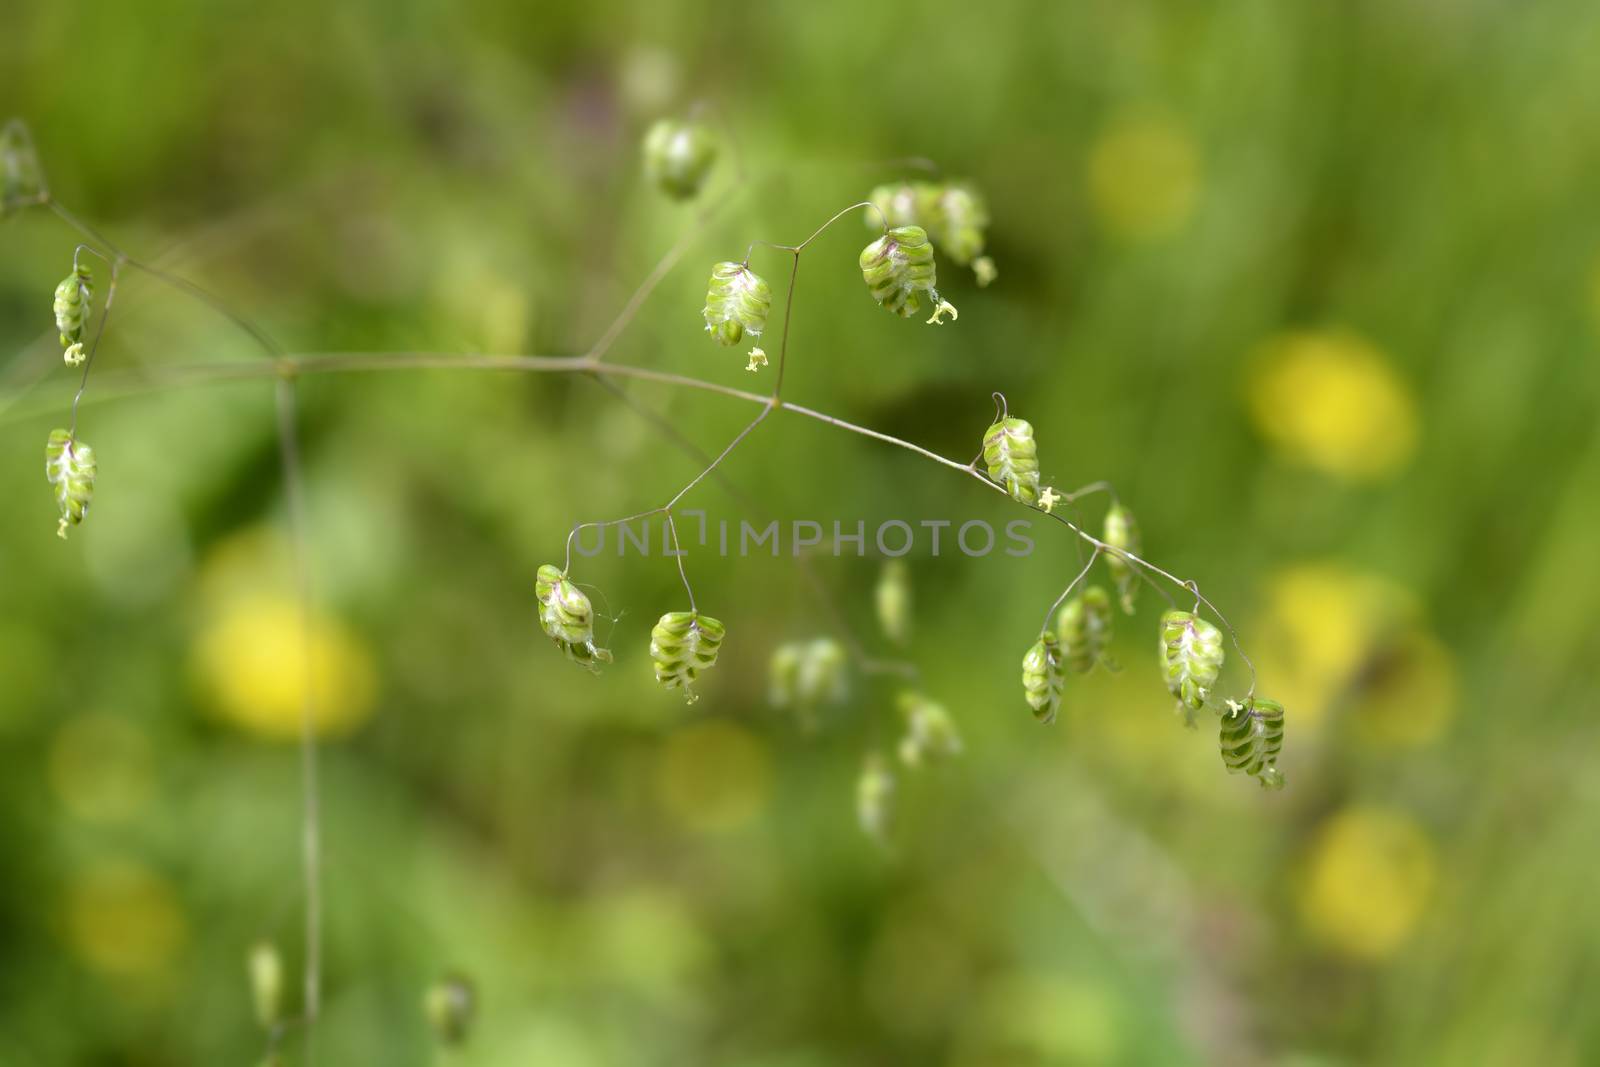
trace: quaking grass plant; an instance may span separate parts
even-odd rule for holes
[[[1109,655],[1114,619],[1111,593],[1088,578],[1102,562],[1123,614],[1133,615],[1140,585],[1150,585],[1170,606],[1159,621],[1156,665],[1186,724],[1207,710],[1217,715],[1219,751],[1226,771],[1253,777],[1265,788],[1280,789],[1284,708],[1255,693],[1255,670],[1228,621],[1192,580],[1183,579],[1145,559],[1135,516],[1103,481],[1063,493],[1046,481],[1034,425],[1011,414],[998,392],[994,422],[973,437],[979,455],[965,464],[901,438],[794,403],[782,394],[799,260],[824,233],[850,214],[861,212],[875,235],[857,257],[867,296],[899,317],[954,324],[958,312],[937,290],[938,256],[972,270],[980,286],[994,282],[999,272],[985,250],[989,208],[971,182],[921,179],[879,186],[793,245],[752,240],[742,259],[714,263],[701,318],[714,343],[730,347],[764,337],[774,303],[772,286],[750,264],[757,247],[789,259],[774,366],[760,346],[748,350],[746,370],[772,374],[770,391],[749,391],[698,378],[606,361],[609,350],[677,259],[685,241],[669,251],[594,345],[582,354],[566,356],[440,356],[409,353],[301,354],[285,351],[265,330],[194,283],[129,255],[53,198],[25,127],[15,119],[0,130],[0,218],[35,207],[50,211],[81,237],[51,307],[66,366],[80,374],[67,425],[48,434],[45,465],[62,538],[89,515],[99,467],[97,454],[79,435],[79,412],[123,271],[140,271],[223,314],[254,341],[264,355],[257,365],[198,364],[164,378],[171,387],[252,376],[275,382],[279,449],[303,610],[310,611],[304,496],[296,416],[296,383],[301,376],[427,367],[591,376],[632,405],[612,379],[631,378],[715,393],[759,408],[715,457],[698,452],[669,421],[640,409],[669,442],[700,458],[704,468],[664,502],[626,517],[574,524],[560,564],[546,563],[530,579],[529,608],[561,657],[596,675],[614,656],[595,642],[593,605],[572,576],[572,544],[580,531],[660,516],[671,541],[687,607],[668,604],[638,655],[662,687],[698,700],[696,684],[721,656],[728,628],[697,604],[674,521],[684,501],[776,412],[794,414],[915,453],[1057,524],[1090,552],[1045,613],[1043,623],[1022,660],[1022,696],[1040,724],[1055,722],[1070,691],[1069,676],[1116,667]],[[919,671],[908,660],[874,658],[802,556],[798,559],[828,606],[833,632],[782,645],[770,653],[769,699],[814,728],[819,710],[865,691],[891,708],[901,731],[893,752],[904,771],[919,771],[958,756],[964,749],[954,715],[919,688]],[[290,1019],[283,1010],[284,965],[274,945],[260,944],[248,953],[249,985],[272,1063],[289,1028],[302,1030],[305,1062],[314,1058],[313,1032],[321,1009],[321,844],[316,745],[310,693],[304,695],[301,727],[305,936],[300,1015]],[[688,201],[702,196],[720,155],[719,138],[700,122],[664,119],[649,130],[642,143],[644,176],[668,198]],[[892,840],[897,786],[893,759],[873,746],[865,753],[855,793],[861,831],[885,847]],[[448,975],[425,992],[423,1008],[445,1050],[467,1039],[477,1002],[470,980]],[[889,559],[872,598],[883,638],[897,649],[912,643],[914,598],[907,567]],[[1218,697],[1228,643],[1249,671],[1249,685],[1240,698]],[[1097,494],[1110,500],[1098,535],[1077,519],[1076,503]],[[99,304],[88,256],[106,267],[104,298]],[[854,681],[888,683],[883,695]],[[1191,610],[1181,610],[1174,594],[1192,599]]]

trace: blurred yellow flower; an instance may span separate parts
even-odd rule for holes
[[[700,721],[687,726],[668,737],[659,756],[656,778],[658,795],[665,809],[684,826],[702,832],[728,831],[747,824],[764,809],[769,789],[769,761],[765,744],[750,731],[734,723],[715,719]]]
[[[1259,432],[1287,457],[1340,479],[1366,482],[1393,474],[1411,460],[1418,436],[1418,413],[1410,390],[1378,349],[1359,337],[1339,332],[1294,332],[1269,339],[1256,355],[1248,387],[1250,410]]]
[[[1310,563],[1279,570],[1266,582],[1264,610],[1252,626],[1259,670],[1271,693],[1285,704],[1296,729],[1316,730],[1334,705],[1348,705],[1356,737],[1379,747],[1418,746],[1436,741],[1453,721],[1458,703],[1454,655],[1425,627],[1415,597],[1403,587],[1382,577],[1353,571],[1333,563]]]
[[[1259,652],[1258,670],[1270,683],[1270,691],[1289,709],[1297,726],[1316,726],[1367,661],[1375,645],[1416,613],[1413,598],[1401,587],[1382,578],[1350,570],[1335,563],[1309,563],[1283,569],[1270,576],[1265,591],[1265,611],[1252,629]]]
[[[292,598],[257,593],[238,599],[217,610],[198,636],[191,652],[195,674],[217,714],[238,727],[267,740],[291,740],[299,738],[309,671],[314,726],[318,735],[344,735],[364,723],[372,711],[375,687],[375,671],[365,647],[337,621],[314,613],[307,628],[302,625],[301,606]]]
[[[1352,958],[1375,961],[1390,957],[1410,936],[1431,898],[1435,880],[1434,851],[1424,831],[1404,813],[1378,808],[1349,808],[1331,817],[1320,826],[1296,885],[1300,920],[1311,935],[1333,951]]]
[[[105,974],[122,977],[143,976],[166,967],[187,941],[188,925],[176,896],[167,882],[144,867],[130,863],[114,863],[90,869],[67,890],[66,924],[71,946],[88,966]]]
[[[1365,670],[1352,712],[1357,736],[1377,748],[1419,747],[1439,739],[1455,717],[1458,685],[1454,657],[1438,639],[1420,629],[1402,634]]]
[[[91,712],[67,720],[56,733],[49,752],[49,780],[56,795],[74,816],[91,822],[115,822],[135,818],[148,802],[152,789],[152,754],[145,733],[121,716]]]
[[[1197,149],[1187,133],[1168,119],[1148,114],[1118,116],[1091,147],[1088,163],[1088,193],[1098,218],[1114,233],[1125,238],[1150,239],[1165,236],[1181,228],[1191,218],[1200,189],[1200,164]]]

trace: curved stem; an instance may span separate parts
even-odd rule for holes
[[[1050,621],[1058,609],[1087,575],[1100,554],[1100,549],[1095,549],[1090,555],[1087,562],[1056,599],[1047,612],[1040,630],[1041,638],[1050,625]]]
[[[120,257],[111,261],[110,275],[105,302],[85,360],[78,387],[72,401],[71,408],[69,436],[75,437],[76,433],[79,407],[87,387],[91,370],[114,303],[119,279],[120,269],[125,261]]]
[[[664,522],[671,537],[678,572],[688,598],[691,613],[698,613],[697,607],[691,583],[688,578],[683,560],[685,555],[679,541],[674,520],[670,510],[666,510]]]
[[[965,465],[903,439],[780,399],[800,252],[846,215],[862,208],[874,210],[885,233],[889,221],[871,201],[858,202],[838,211],[794,247],[753,241],[794,255],[787,297],[776,387],[770,397],[670,372],[601,363],[601,359],[698,232],[731,197],[718,202],[663,256],[593,347],[582,356],[510,356],[385,353],[286,354],[268,334],[207,291],[171,273],[133,259],[89,225],[44,193],[40,201],[99,248],[88,249],[112,258],[114,287],[117,262],[138,269],[208,304],[252,336],[273,359],[271,366],[199,365],[166,375],[169,383],[240,380],[272,374],[287,380],[302,374],[409,369],[476,369],[616,375],[712,392],[764,405],[764,410],[695,478],[664,506],[632,518],[666,511],[670,522],[670,509],[707,476],[774,410],[789,410],[842,429],[900,447],[979,480],[993,491],[1006,492],[978,471],[976,461]],[[1173,597],[1149,576],[1154,574],[1192,593],[1222,623],[1251,676],[1251,695],[1256,685],[1256,671],[1231,624],[1192,580],[1184,580],[1136,555],[1096,538],[1068,517],[1025,504],[1065,526],[1094,549],[1090,563],[1104,551],[1124,560],[1171,603]],[[1108,483],[1094,482],[1065,497],[1067,502],[1100,490],[1116,495]],[[567,560],[570,565],[571,542],[578,529],[630,520],[576,526],[567,541]],[[74,418],[87,381],[88,366],[73,404]],[[1004,396],[994,394],[1000,418],[1007,412]],[[741,173],[733,189],[746,182]],[[113,293],[108,291],[107,312]]]
[[[645,511],[615,519],[585,522],[575,525],[569,533],[566,543],[565,556],[562,571],[563,575],[567,574],[571,567],[571,556],[573,542],[580,530],[621,525],[647,518],[665,511],[663,507],[655,507]]]

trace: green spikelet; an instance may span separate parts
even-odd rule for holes
[[[247,960],[247,969],[252,1001],[258,1024],[269,1031],[283,1020],[284,966],[281,954],[271,942],[261,941],[252,947]]]
[[[93,449],[83,442],[75,441],[67,430],[55,429],[48,436],[46,454],[46,473],[48,482],[54,489],[59,513],[58,536],[66,539],[68,526],[80,524],[88,513],[93,494],[97,468]]]
[[[1064,676],[1060,645],[1055,633],[1046,632],[1027,652],[1022,663],[1022,679],[1025,696],[1037,720],[1047,725],[1056,720],[1064,684]]]
[[[553,565],[547,564],[540,567],[536,576],[536,598],[540,606],[540,622],[544,631],[569,659],[598,674],[599,664],[613,661],[610,651],[596,646],[593,633],[593,610],[589,598],[574,585],[563,571]]]
[[[886,760],[876,752],[868,754],[857,782],[856,793],[857,818],[861,831],[881,846],[887,847],[892,827],[895,782]]]
[[[77,266],[73,273],[59,283],[55,290],[53,310],[62,346],[68,349],[81,345],[86,321],[88,317],[92,292],[92,277],[88,266]]]
[[[694,703],[699,697],[691,688],[699,675],[714,665],[725,634],[725,626],[718,620],[690,611],[665,613],[652,630],[650,649],[656,679],[665,689],[683,689],[688,703]]]
[[[884,565],[874,592],[874,598],[877,617],[884,635],[894,644],[904,646],[909,642],[911,630],[913,597],[909,569],[901,559],[889,559]]]
[[[1057,629],[1067,667],[1078,673],[1088,673],[1098,664],[1114,670],[1116,666],[1106,653],[1112,637],[1113,613],[1110,597],[1102,586],[1091,585],[1079,596],[1068,601],[1058,614]]]
[[[1229,700],[1220,720],[1219,745],[1222,757],[1229,773],[1243,773],[1256,777],[1263,788],[1282,789],[1285,783],[1284,775],[1276,768],[1276,761],[1282,749],[1284,709],[1281,704],[1271,700],[1252,698],[1242,702]]]
[[[984,198],[971,183],[898,182],[876,186],[868,198],[878,211],[863,217],[869,226],[877,226],[880,218],[891,228],[919,226],[926,230],[935,249],[961,266],[971,266],[979,286],[988,286],[997,275],[993,260],[983,254],[990,218]]]
[[[1037,505],[1040,492],[1040,471],[1033,428],[1027,421],[1018,418],[1006,417],[988,427],[983,438],[983,458],[990,479],[1004,487],[1012,498],[1029,505]]]
[[[720,344],[732,346],[739,343],[746,332],[757,337],[764,331],[771,305],[772,298],[769,284],[741,263],[721,262],[714,266],[703,313],[707,330]]]
[[[966,184],[956,183],[936,189],[932,211],[926,223],[939,250],[960,266],[971,266],[984,250],[986,230],[990,223],[987,205],[976,189]]]
[[[1218,677],[1224,661],[1222,634],[1216,626],[1189,612],[1169,610],[1162,616],[1159,652],[1167,687],[1186,709],[1197,712],[1203,708]]]
[[[42,173],[34,147],[25,125],[19,120],[10,120],[0,130],[0,221],[25,206],[43,202],[45,190]]]
[[[1132,513],[1119,502],[1113,502],[1105,517],[1103,541],[1113,548],[1137,556],[1143,552],[1139,527]],[[1140,578],[1132,564],[1114,551],[1105,553],[1107,567],[1115,583],[1122,611],[1132,615]]]
[[[873,189],[868,198],[878,212],[864,214],[863,220],[871,229],[879,229],[880,218],[890,229],[911,226],[921,226],[932,234],[934,228],[931,224],[942,187],[928,182],[898,182],[879,185]]]
[[[933,250],[925,230],[917,226],[894,227],[865,248],[858,260],[873,300],[901,317],[909,317],[921,311],[924,297],[935,306],[928,323],[941,323],[943,314],[958,317],[955,308],[939,296],[936,287],[936,270]]]
[[[664,119],[655,123],[647,133],[644,142],[644,165],[647,178],[671,198],[679,200],[691,199],[699,192],[711,170],[717,155],[716,145],[709,132],[699,125]]]
[[[963,743],[953,721],[945,708],[922,694],[907,690],[899,695],[898,706],[905,722],[906,731],[899,743],[898,750],[902,763],[913,768],[959,755],[963,749]]]
[[[844,703],[849,696],[848,657],[843,647],[835,640],[824,637],[805,642],[786,643],[775,650],[769,665],[769,699],[775,707],[796,709],[807,725],[813,725],[813,711],[821,705]]]
[[[446,1046],[455,1047],[464,1044],[469,1036],[476,1013],[477,999],[475,987],[469,978],[457,974],[449,974],[434,982],[426,991],[423,1002],[424,1014],[437,1039]]]

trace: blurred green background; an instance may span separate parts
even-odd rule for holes
[[[555,376],[425,372],[306,379],[300,387],[324,727],[328,917],[321,1063],[433,1063],[421,990],[451,967],[477,982],[482,1011],[461,1065],[1576,1064],[1600,1061],[1595,854],[1600,774],[1594,698],[1600,305],[1600,8],[1583,0],[872,5],[658,3],[44,4],[23,0],[0,31],[0,114],[28,121],[57,198],[131,250],[212,288],[295,351],[583,352],[696,215],[643,183],[637,144],[649,122],[709,102],[753,179],[733,196],[730,139],[703,203],[728,201],[622,335],[609,358],[763,389],[699,323],[707,269],[759,238],[791,243],[922,155],[987,192],[997,283],[940,265],[960,323],[936,329],[873,308],[854,260],[871,231],[848,218],[805,252],[785,396],[966,460],[991,417],[991,389],[1036,426],[1046,478],[1064,488],[1107,477],[1141,518],[1150,557],[1202,586],[1236,624],[1269,693],[1288,705],[1283,794],[1223,773],[1211,721],[1184,732],[1154,666],[1155,597],[1118,625],[1119,673],[1071,679],[1061,722],[1044,731],[1022,703],[1017,665],[1078,551],[1041,523],[1030,559],[916,551],[914,660],[967,739],[959,762],[900,775],[888,854],[856,828],[854,786],[868,748],[893,745],[895,686],[857,678],[852,702],[809,730],[765,705],[765,662],[774,644],[827,631],[828,619],[790,559],[687,557],[700,605],[730,632],[696,706],[653,685],[646,650],[651,619],[686,605],[670,561],[609,553],[581,564],[618,662],[597,680],[564,662],[538,630],[532,578],[573,524],[658,505],[698,466],[592,382]],[[200,304],[135,274],[122,286],[79,426],[101,466],[93,515],[61,544],[39,454],[72,396],[48,310],[77,238],[48,212],[29,211],[0,234],[0,842],[0,1064],[255,1063],[267,1045],[251,1018],[243,959],[266,936],[299,967],[298,630],[269,382],[130,392],[136,368],[260,358],[244,335]],[[780,413],[728,461],[725,476],[772,516],[830,521],[1014,519],[1006,500],[909,453]],[[755,412],[739,401],[636,382],[627,393],[714,452]],[[856,630],[882,655],[870,607],[877,560],[814,560]],[[688,502],[736,525],[745,506],[709,481]],[[787,262],[758,250],[753,264],[778,283]]]

